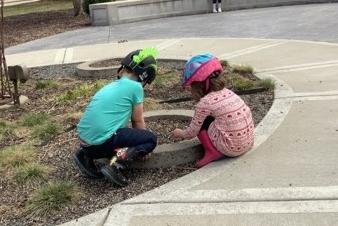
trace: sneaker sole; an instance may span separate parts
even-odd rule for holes
[[[73,156],[73,158],[76,164],[80,170],[81,173],[85,176],[92,178],[96,178],[98,179],[103,177],[103,175],[96,175],[86,169],[77,157],[75,153]]]
[[[119,186],[123,187],[129,184],[127,182],[123,180],[118,178],[120,176],[116,174],[118,173],[113,172],[113,170],[109,167],[111,166],[103,166],[101,169],[102,174],[109,180],[115,184]]]

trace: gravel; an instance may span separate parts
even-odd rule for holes
[[[174,140],[170,138],[170,134],[174,129],[179,128],[183,129],[183,128],[188,126],[190,122],[191,121],[185,120],[176,120],[162,119],[160,120],[155,120],[146,122],[147,128],[148,129],[157,135],[158,139],[158,144],[168,143],[172,143],[175,141]]]

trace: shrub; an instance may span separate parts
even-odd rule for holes
[[[73,203],[78,199],[80,194],[76,185],[70,182],[60,181],[58,182],[51,182],[37,190],[30,200],[29,200],[27,208],[27,212],[33,215],[38,216],[45,216],[53,212],[53,211],[57,211]]]

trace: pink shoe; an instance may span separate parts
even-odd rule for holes
[[[213,161],[218,160],[224,157],[224,154],[220,152],[215,148],[210,139],[206,130],[202,130],[198,135],[198,139],[199,139],[204,149],[204,154],[203,158],[196,162],[196,166],[199,168],[203,167],[204,166]]]

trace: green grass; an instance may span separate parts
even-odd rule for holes
[[[27,163],[27,164],[20,166],[16,169],[15,174],[15,178],[18,183],[21,184],[31,183],[32,184],[41,182],[44,180],[46,180],[49,172],[50,171],[48,167],[40,164],[34,163]]]
[[[86,83],[80,85],[71,90],[69,90],[66,92],[57,97],[57,101],[60,103],[64,104],[67,103],[71,103],[77,100],[78,99],[80,99],[92,96],[93,95],[100,89],[105,85],[107,84],[107,81],[101,80],[97,80],[96,82],[92,84]]]
[[[56,88],[58,87],[58,83],[56,81],[50,80],[38,80],[35,85],[35,89],[41,89]]]
[[[43,113],[28,113],[22,116],[20,120],[20,124],[24,126],[31,127],[33,127],[41,124],[45,122],[49,119],[49,115],[47,113],[41,112]]]
[[[230,65],[228,61],[226,60],[222,60],[220,61],[223,68],[228,68]]]
[[[27,145],[19,145],[15,146],[11,146],[0,150],[0,168],[4,169],[5,168],[22,166],[30,162],[34,161],[34,160],[36,156],[36,152],[31,146]]]
[[[70,182],[61,181],[57,182],[49,183],[37,190],[28,203],[27,210],[30,214],[37,216],[45,216],[61,209],[75,202],[80,196],[79,190],[74,184]]]
[[[169,86],[174,83],[176,83],[178,79],[175,72],[170,72],[172,71],[162,74],[158,74],[152,84],[153,86],[157,88],[161,88],[165,86]]]
[[[231,74],[229,80],[230,78],[233,90],[241,91],[242,90],[246,90],[254,87],[255,86],[255,82],[249,79],[244,77],[239,74]]]
[[[25,14],[31,13],[42,12],[50,11],[63,10],[72,9],[73,7],[72,1],[68,0],[57,0],[51,1],[53,0],[45,1],[47,0],[43,1],[11,6],[5,6],[4,9],[4,15],[5,17]]]
[[[34,128],[32,132],[33,137],[45,142],[49,141],[51,139],[59,133],[61,129],[59,125],[54,122],[50,121],[46,121],[45,123],[39,126],[35,127]]]
[[[234,64],[236,65],[231,65],[231,68],[233,73],[242,74],[253,74],[254,72],[254,71],[253,67],[249,65],[245,65],[239,64],[238,65]]]
[[[0,120],[0,139],[1,141],[4,137],[8,136],[13,133],[13,126],[11,125],[7,122]]]
[[[257,86],[260,87],[270,90],[273,90],[275,87],[275,81],[271,79],[263,79],[258,81],[257,82]]]
[[[148,111],[157,110],[159,109],[159,104],[155,99],[147,97],[148,98],[145,98],[143,103],[144,111]]]

